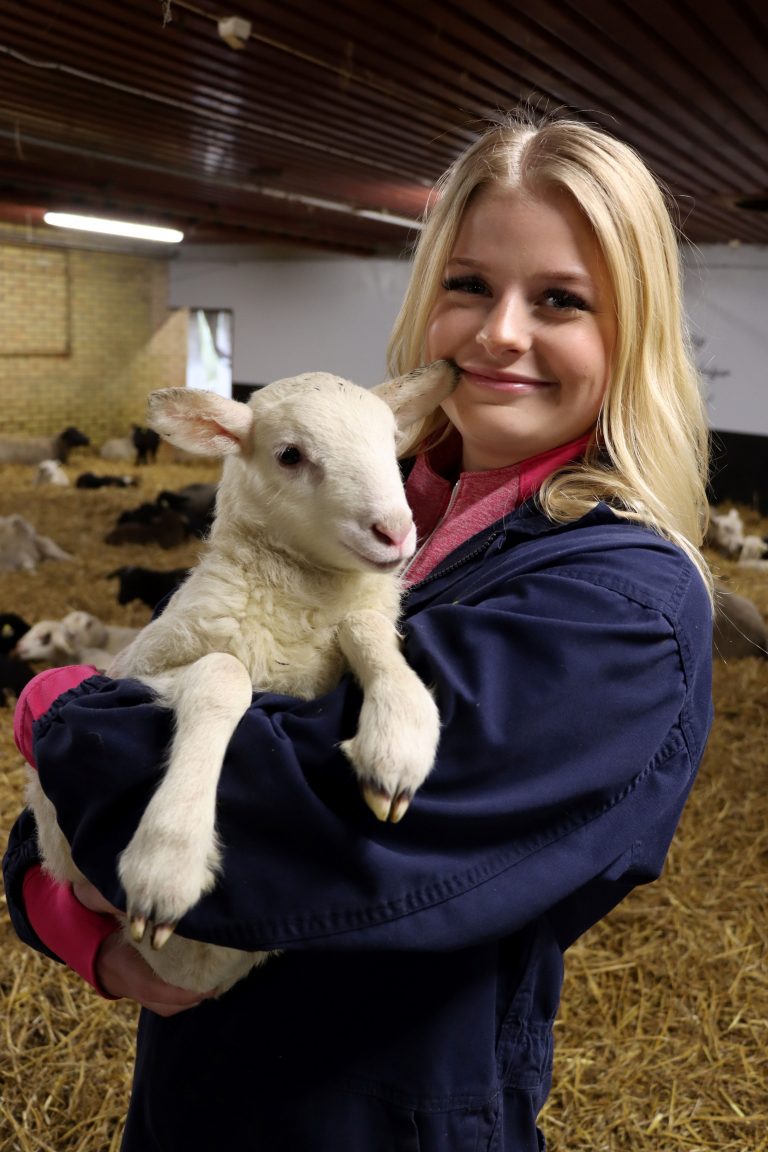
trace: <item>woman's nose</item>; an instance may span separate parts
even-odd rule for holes
[[[524,301],[518,295],[501,298],[488,314],[482,328],[477,335],[478,342],[494,357],[510,352],[517,354],[525,351],[530,347],[532,338],[531,318]]]

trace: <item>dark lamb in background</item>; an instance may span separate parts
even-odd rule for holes
[[[147,501],[133,508],[123,510],[118,515],[116,521],[118,525],[131,523],[148,524],[154,523],[158,521],[165,507],[157,501]]]
[[[130,476],[106,475],[97,475],[91,472],[84,472],[78,476],[75,482],[75,487],[83,489],[95,489],[107,486],[122,487],[133,487],[138,485],[138,478]]]
[[[30,625],[25,619],[14,613],[0,613],[0,655],[6,656],[12,652],[21,637],[30,629]]]
[[[160,441],[158,433],[151,429],[132,425],[132,441],[136,451],[135,465],[142,465],[155,462]]]
[[[33,668],[24,661],[0,655],[0,707],[6,707],[9,703],[7,695],[8,690],[17,698],[20,694],[23,688],[36,674]]]
[[[176,547],[185,542],[190,534],[189,526],[183,517],[168,507],[157,507],[157,514],[147,520],[139,519],[126,520],[121,516],[119,522],[104,538],[105,543],[111,545],[155,543],[165,549]]]
[[[214,483],[192,483],[176,491],[164,490],[159,493],[156,503],[172,508],[184,517],[192,534],[201,538],[207,535],[214,518],[216,494],[218,485]]]
[[[153,610],[167,595],[174,591],[188,574],[188,569],[180,568],[163,571],[128,564],[119,568],[109,574],[107,578],[120,580],[116,599],[122,606],[134,600],[140,600]]]

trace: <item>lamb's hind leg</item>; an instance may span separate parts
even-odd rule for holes
[[[214,885],[219,861],[215,827],[216,792],[224,755],[232,734],[251,701],[252,687],[248,672],[237,658],[216,652],[173,672],[145,680],[158,692],[162,703],[175,712],[175,728],[167,769],[130,842],[119,859],[119,874],[126,894],[128,915],[134,939],[141,940],[149,920],[153,923],[152,946],[162,947],[178,921]]]
[[[404,814],[412,797],[432,768],[439,739],[440,722],[437,707],[430,691],[405,660],[400,649],[400,638],[394,626],[384,615],[371,609],[349,614],[339,627],[340,646],[363,689],[364,696],[356,736],[340,745],[355,768],[366,803],[381,821],[397,822]]]

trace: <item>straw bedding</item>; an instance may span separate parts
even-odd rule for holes
[[[563,1003],[556,1031],[555,1086],[543,1120],[552,1152],[768,1152],[768,898],[768,662],[750,659],[715,665],[716,722],[707,754],[661,881],[635,893],[569,952]],[[0,1148],[13,1152],[106,1152],[117,1148],[129,1089],[136,1010],[125,1002],[105,1002],[68,971],[19,945],[4,913],[0,918]],[[101,542],[120,511],[155,497],[161,489],[217,479],[216,465],[160,463],[131,471],[141,479],[140,488],[84,490],[35,487],[33,469],[0,464],[0,517],[18,512],[77,558],[71,563],[45,561],[34,573],[0,573],[0,611],[17,611],[30,622],[81,607],[112,623],[143,625],[151,613],[142,603],[120,607],[107,573],[126,562],[165,569],[194,563],[199,546],[194,542],[166,552],[154,545],[110,547]],[[22,801],[24,773],[11,738],[11,709],[0,709],[0,831],[3,843]],[[768,572],[740,570],[735,563],[712,557],[726,586],[749,597],[768,615]],[[82,470],[121,472],[79,450],[66,469],[72,480]],[[741,508],[748,532],[768,533],[768,525]]]

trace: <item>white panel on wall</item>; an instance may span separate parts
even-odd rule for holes
[[[244,384],[257,384],[311,370],[331,371],[369,387],[386,379],[386,344],[407,283],[409,268],[408,261],[368,259],[244,260],[201,258],[183,255],[171,264],[170,306],[233,310],[234,316],[234,344],[233,381]]]
[[[686,306],[697,351],[697,361],[704,378],[712,427],[720,431],[768,435],[768,248],[755,246],[732,247],[723,245],[689,250],[686,254]]]
[[[183,251],[171,264],[170,306],[233,310],[234,316],[234,382],[256,384],[310,370],[330,370],[370,387],[386,378],[386,347],[391,327],[400,306],[410,270],[408,261],[346,257],[266,258],[233,254],[230,249],[196,249],[189,254]],[[686,251],[686,306],[707,391],[711,424],[716,430],[768,435],[768,248],[753,246],[708,246]]]

